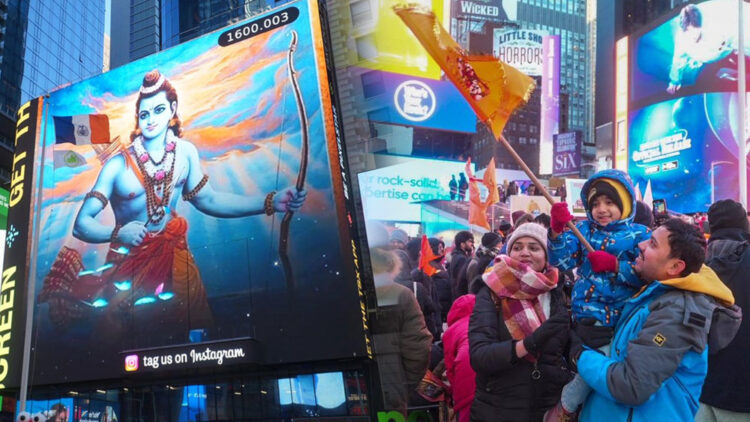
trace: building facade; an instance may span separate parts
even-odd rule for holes
[[[2,0],[0,4],[0,24],[2,36],[0,43],[0,137],[0,183],[6,185],[9,181],[12,156],[12,142],[15,123],[15,113],[19,106],[30,99],[50,91],[62,85],[80,80],[101,73],[104,61],[104,36],[105,4],[104,0],[82,2],[70,0],[44,1],[39,0]]]

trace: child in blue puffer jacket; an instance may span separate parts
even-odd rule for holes
[[[578,278],[572,289],[572,309],[574,321],[579,324],[615,327],[626,300],[634,295],[644,284],[633,270],[634,262],[639,253],[638,244],[650,237],[650,230],[646,227],[632,222],[635,214],[635,196],[631,181],[625,172],[617,170],[605,170],[595,174],[585,183],[581,192],[581,198],[585,206],[588,219],[578,223],[577,227],[595,250],[590,253],[571,232],[563,232],[567,222],[573,219],[565,203],[557,203],[552,207],[549,247],[550,263],[565,272],[578,266]],[[590,390],[581,377],[577,376],[563,390],[561,403],[547,413],[544,420],[558,420],[560,414],[571,415],[585,400]],[[608,350],[606,345],[602,350],[607,355]]]

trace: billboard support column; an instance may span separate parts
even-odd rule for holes
[[[739,163],[739,190],[740,202],[746,210],[747,208],[747,141],[745,137],[745,119],[746,97],[746,77],[744,35],[744,0],[738,0],[738,40],[739,44],[738,53],[738,109],[739,117],[738,121]]]

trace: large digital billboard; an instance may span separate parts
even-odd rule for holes
[[[632,108],[638,108],[658,101],[710,91],[737,91],[738,72],[737,67],[739,43],[738,37],[737,0],[710,0],[697,4],[687,4],[680,8],[672,18],[636,38],[632,45],[631,72],[632,79],[631,88]],[[750,13],[744,13],[744,44],[746,67],[750,66]]]
[[[219,370],[237,363],[265,364],[343,358],[370,354],[361,307],[362,299],[348,177],[332,76],[327,71],[322,14],[316,1],[295,1],[253,18],[57,91],[22,108],[29,111],[38,104],[39,129],[29,125],[30,138],[16,149],[16,172],[24,163],[27,185],[20,184],[27,210],[21,208],[11,187],[9,223],[31,218],[29,243],[15,243],[18,250],[30,250],[28,260],[9,247],[4,271],[29,265],[29,272],[15,271],[16,299],[27,280],[35,285],[32,384],[45,384],[109,378],[207,366]],[[5,386],[17,386],[17,379],[8,379]],[[30,153],[20,158],[26,146]]]
[[[542,75],[543,59],[543,38],[549,34],[545,31],[535,30],[494,28],[493,33],[493,55],[507,64],[512,66],[524,73],[531,76],[538,76]]]
[[[634,183],[644,188],[650,180],[654,199],[665,199],[670,210],[685,213],[704,211],[716,200],[730,198],[737,200],[738,172],[738,139],[750,139],[750,131],[746,130],[744,137],[739,136],[737,93],[706,93],[665,101],[630,112],[629,173]],[[750,124],[750,113],[744,119]]]

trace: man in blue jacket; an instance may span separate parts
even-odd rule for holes
[[[611,356],[606,356],[594,349],[596,344],[583,344],[582,336],[571,333],[571,361],[576,365],[580,374],[593,390],[586,400],[580,417],[580,421],[653,421],[657,420],[692,421],[698,409],[698,400],[707,371],[708,352],[717,352],[731,341],[739,327],[741,312],[734,304],[734,296],[710,268],[704,265],[706,241],[696,226],[671,218],[653,232],[651,239],[641,242],[639,246],[641,253],[634,265],[636,273],[648,284],[626,304],[612,340]],[[588,327],[594,329],[607,327]]]

